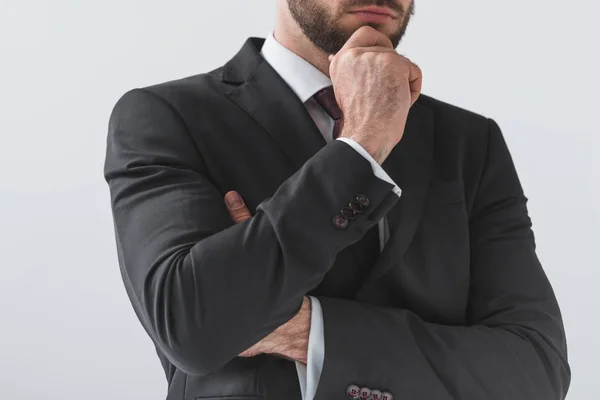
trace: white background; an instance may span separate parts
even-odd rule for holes
[[[204,72],[223,64],[249,36],[264,36],[273,27],[275,0],[181,1],[55,1],[0,0],[0,399],[36,399],[165,399],[166,385],[161,366],[126,297],[117,264],[107,188],[102,173],[108,117],[116,100],[128,89]],[[494,2],[477,0],[417,0],[417,13],[399,50],[421,66],[424,74],[424,93],[495,119],[503,129],[527,195],[540,258],[554,286],[564,314],[573,375],[569,400],[600,399],[598,319],[600,283],[599,240],[600,204],[599,74],[600,6],[595,0]]]

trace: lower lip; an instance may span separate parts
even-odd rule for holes
[[[392,18],[390,15],[374,13],[372,12],[353,12],[352,14],[356,16],[365,22],[378,23],[382,24],[388,22],[392,20]]]

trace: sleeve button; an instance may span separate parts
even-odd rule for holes
[[[382,395],[382,400],[393,400],[393,397],[391,393],[387,392],[383,392]]]
[[[336,228],[341,229],[346,229],[348,225],[348,221],[344,216],[340,215],[336,215],[333,219],[333,222]]]
[[[349,203],[349,207],[357,214],[359,214],[363,212],[363,207],[357,200],[353,200],[353,201]]]
[[[354,211],[349,207],[344,207],[341,211],[341,215],[346,218],[346,219],[351,220],[356,218],[356,215]]]
[[[357,194],[356,199],[356,200],[361,206],[366,208],[367,207],[370,205],[370,202],[368,198],[363,194]]]
[[[370,397],[371,393],[371,389],[367,387],[364,387],[360,389],[360,399],[363,400],[368,400]]]
[[[350,399],[355,400],[359,399],[360,389],[358,386],[354,385],[349,385],[347,388],[347,397]]]
[[[371,393],[371,400],[382,400],[382,392],[378,390],[373,390]]]

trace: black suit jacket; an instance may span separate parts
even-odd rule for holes
[[[341,140],[326,143],[300,100],[260,55],[263,39],[250,38],[230,62],[212,72],[128,92],[118,102],[110,118],[105,173],[110,189],[120,267],[127,292],[139,319],[156,346],[169,383],[169,399],[301,399],[294,362],[270,355],[242,359],[238,355],[296,315],[307,292],[318,296],[323,306],[325,338],[325,359],[316,400],[344,399],[350,383],[392,393],[396,399],[527,400],[563,399],[571,378],[562,321],[554,293],[538,260],[525,197],[503,135],[495,121],[422,94],[411,109],[403,138],[382,165],[403,191],[401,199],[392,192],[390,184],[374,176],[369,162]],[[359,281],[352,281],[357,247],[363,235],[387,215],[391,237],[386,247]],[[234,226],[222,199],[229,189],[240,192],[254,217]],[[332,219],[359,194],[364,194],[371,204],[343,229],[337,228]]]

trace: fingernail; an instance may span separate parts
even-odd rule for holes
[[[244,204],[242,199],[240,195],[236,192],[230,192],[226,197],[225,201],[227,206],[230,210],[236,209],[242,207]]]
[[[226,196],[225,200],[227,207],[231,210],[236,209],[241,207],[245,204],[244,203],[241,197],[237,192],[231,192]]]

